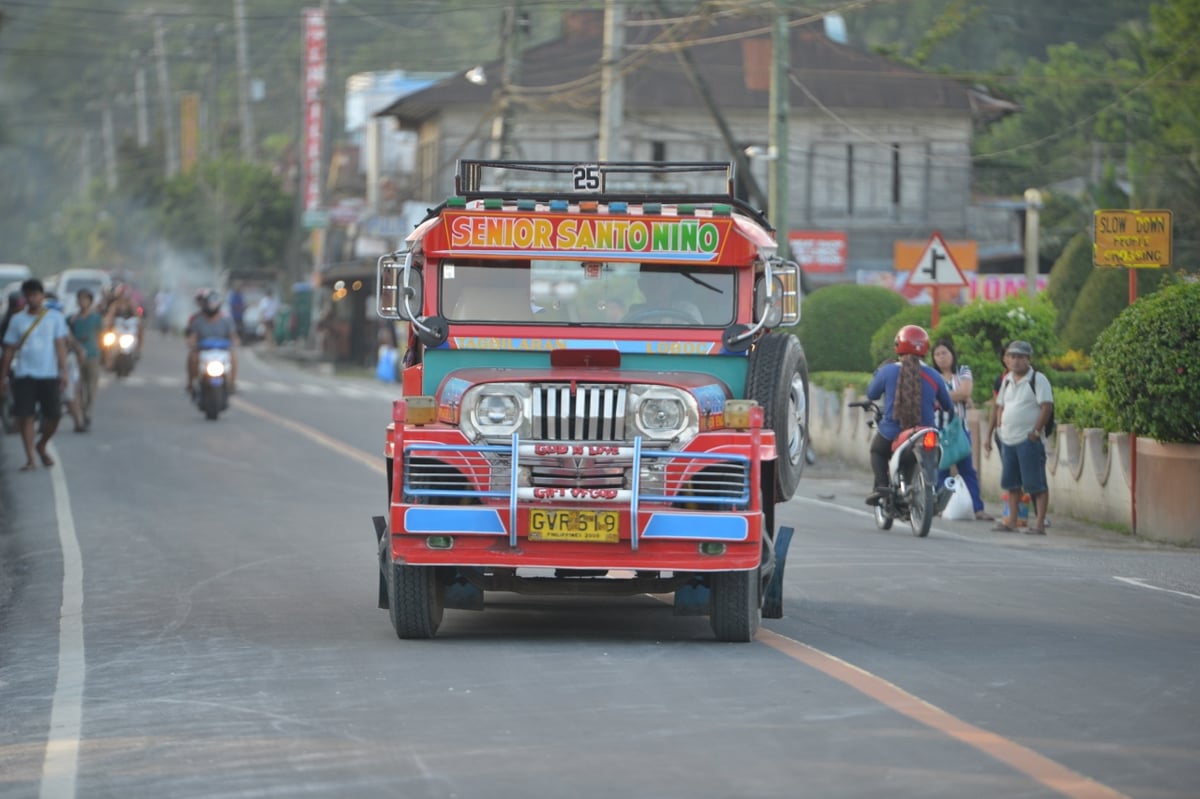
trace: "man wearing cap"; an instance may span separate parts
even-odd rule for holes
[[[1028,341],[1014,340],[1006,348],[1004,359],[1007,371],[996,398],[997,420],[1002,468],[1001,487],[1008,492],[1008,520],[1016,520],[1022,489],[1033,498],[1036,514],[1025,531],[1029,534],[1044,535],[1048,498],[1044,430],[1052,415],[1054,402],[1051,385],[1045,375],[1034,370],[1031,364],[1032,346]],[[1016,526],[1001,523],[992,529],[1003,532],[1016,532]],[[991,450],[991,430],[984,443],[986,450]]]

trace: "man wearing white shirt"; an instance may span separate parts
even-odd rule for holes
[[[15,415],[18,419],[27,460],[21,471],[36,470],[35,451],[44,466],[54,466],[54,461],[45,449],[58,426],[62,405],[62,393],[68,381],[67,350],[68,327],[62,313],[46,306],[44,287],[40,280],[28,279],[22,285],[22,293],[26,301],[24,310],[13,317],[3,339],[4,350],[0,363],[0,401],[6,399],[11,372]],[[40,437],[35,444],[35,426],[39,408],[42,418]]]

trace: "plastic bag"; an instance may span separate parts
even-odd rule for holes
[[[946,481],[946,487],[952,489],[953,493],[946,507],[941,515],[944,520],[963,520],[974,519],[975,514],[971,497],[965,481],[960,478],[948,477]]]

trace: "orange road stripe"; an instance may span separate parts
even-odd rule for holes
[[[363,451],[335,439],[303,423],[277,415],[236,396],[231,400],[239,409],[300,434],[346,457],[356,461],[381,474],[387,474],[382,454],[374,457]]]
[[[1128,799],[1124,794],[1080,774],[1013,741],[970,724],[881,678],[830,654],[766,629],[760,631],[757,640],[804,664],[809,666],[877,701],[887,707],[949,737],[959,741],[1009,766],[1048,788],[1073,799]]]

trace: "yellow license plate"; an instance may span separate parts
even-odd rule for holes
[[[619,541],[619,513],[614,511],[572,510],[548,510],[530,509],[528,539],[535,541],[565,541],[615,543]]]

